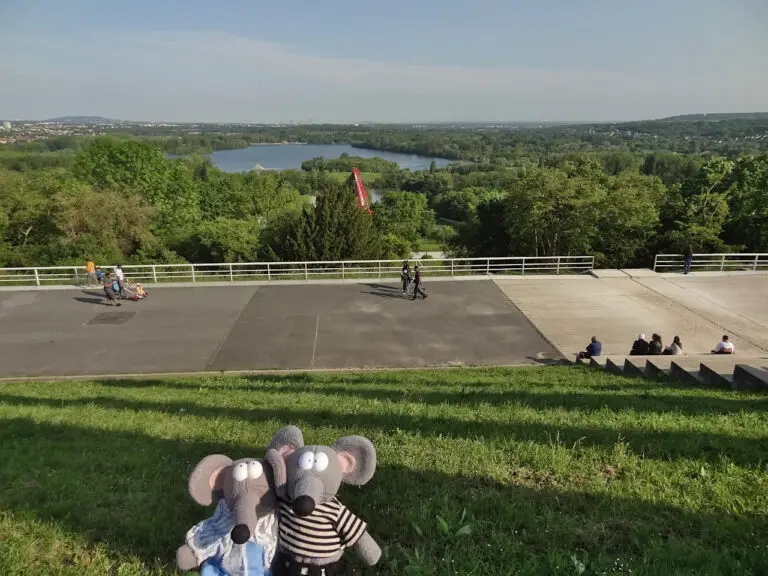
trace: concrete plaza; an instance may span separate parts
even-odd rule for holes
[[[553,349],[491,281],[432,282],[428,300],[411,301],[403,297],[397,284],[350,284],[198,287],[156,287],[145,301],[126,302],[120,307],[105,307],[103,292],[98,290],[0,291],[0,377],[88,375],[289,369],[321,369],[530,364],[537,353],[553,354]]]
[[[589,276],[575,276],[554,280],[550,278],[500,279],[495,281],[510,299],[565,356],[569,357],[584,349],[593,334],[603,343],[603,355],[623,355],[628,353],[638,333],[645,333],[648,338],[655,332],[661,334],[665,345],[671,343],[673,336],[680,336],[687,353],[707,354],[725,333],[730,336],[740,357],[768,357],[768,275],[759,273],[728,273],[658,274],[648,271],[643,274],[603,274],[601,278]]]

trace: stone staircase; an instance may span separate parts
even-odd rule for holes
[[[586,360],[577,360],[576,363],[618,374],[655,380],[669,379],[682,383],[707,387],[740,390],[757,390],[768,391],[768,357],[746,357],[718,355],[653,356],[602,356]]]

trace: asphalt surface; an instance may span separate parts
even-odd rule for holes
[[[397,284],[300,285],[157,288],[143,302],[124,301],[121,307],[107,307],[101,290],[0,292],[0,377],[120,374],[285,369],[319,369],[531,364],[536,353],[554,353],[553,349],[492,281],[432,283],[428,299],[415,301],[403,297]]]

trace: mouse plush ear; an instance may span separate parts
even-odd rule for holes
[[[267,447],[268,450],[272,449],[277,451],[283,458],[304,447],[304,441],[302,432],[298,427],[290,425],[282,428],[277,431]]]
[[[342,480],[345,484],[358,485],[364,485],[373,477],[376,467],[376,451],[371,441],[361,436],[345,436],[336,441],[332,447],[336,452],[343,475]]]
[[[190,494],[195,501],[203,506],[207,506],[213,503],[214,499],[218,499],[220,492],[223,490],[224,470],[234,462],[229,457],[218,454],[208,456],[198,463],[191,474],[188,483],[188,489]]]

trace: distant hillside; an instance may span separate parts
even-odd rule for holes
[[[684,122],[693,121],[697,122],[702,121],[740,120],[768,120],[768,112],[754,112],[752,113],[720,113],[679,115],[660,119],[662,121],[680,121]]]
[[[115,120],[97,116],[67,116],[65,117],[54,118],[43,121],[45,122],[65,124],[106,124],[115,123]]]

